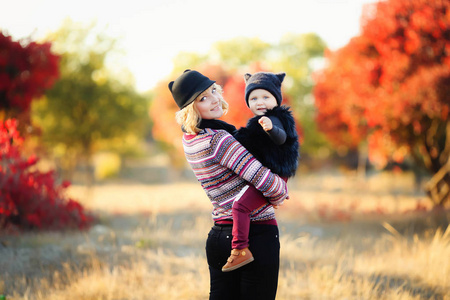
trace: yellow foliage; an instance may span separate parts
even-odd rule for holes
[[[95,175],[96,179],[103,179],[115,177],[119,174],[121,167],[121,160],[119,155],[114,153],[101,153],[96,156],[95,161]]]

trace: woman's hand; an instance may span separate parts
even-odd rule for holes
[[[273,128],[272,121],[268,118],[269,117],[263,116],[258,120],[258,123],[262,126],[263,130],[268,131],[272,129]]]
[[[284,200],[283,202],[277,205],[271,205],[275,208],[273,209],[277,209],[284,204]],[[288,196],[284,199],[287,200],[289,199],[289,196]]]

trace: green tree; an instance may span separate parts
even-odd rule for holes
[[[225,67],[229,70],[234,72],[238,69],[245,68],[253,64],[263,62],[270,56],[270,52],[274,47],[270,44],[265,42],[257,38],[238,37],[230,40],[217,42],[212,45],[210,50],[206,54],[202,54],[194,52],[179,52],[173,60],[174,68],[172,72],[173,76],[183,72],[186,69],[191,68],[201,68],[212,65],[220,65]]]
[[[173,63],[174,67],[172,71],[173,76],[172,77],[176,76],[177,74],[181,74],[184,70],[193,68],[196,66],[202,65],[208,61],[208,55],[204,55],[193,52],[181,52],[177,54],[173,60]]]
[[[93,155],[100,149],[114,149],[118,151],[123,151],[130,141],[135,141],[142,138],[149,123],[147,114],[148,102],[144,97],[135,91],[130,78],[112,78],[106,64],[107,57],[115,51],[115,40],[96,32],[94,25],[81,27],[68,19],[59,30],[53,33],[49,37],[55,47],[55,51],[61,55],[60,70],[60,78],[50,90],[46,92],[46,96],[33,107],[33,115],[35,122],[42,130],[42,136],[44,143],[50,147],[61,168],[65,171],[68,178],[79,161],[88,168],[88,185],[93,184]]]
[[[314,83],[312,79],[312,74],[316,68],[316,64],[322,61],[327,44],[315,33],[299,34],[292,34],[290,33],[283,36],[279,43],[273,51],[274,55],[271,67],[274,71],[286,71],[287,77],[282,86],[291,99],[294,113],[300,121],[304,137],[302,144],[302,153],[307,154],[313,157],[322,152],[317,150],[330,148],[324,135],[319,132],[316,126],[315,117],[316,111],[312,94]]]
[[[272,45],[257,38],[238,37],[230,40],[216,42],[212,47],[210,52],[212,58],[231,69],[238,69],[252,64],[258,62],[263,62],[269,58]]]

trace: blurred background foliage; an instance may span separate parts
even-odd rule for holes
[[[68,20],[59,30],[49,35],[48,40],[52,42],[54,51],[61,56],[60,67],[60,78],[41,100],[34,102],[32,109],[33,123],[42,133],[40,138],[65,175],[70,178],[75,169],[81,165],[88,170],[87,175],[87,183],[92,185],[94,171],[93,158],[96,153],[107,151],[115,153],[121,157],[139,154],[144,150],[143,145],[150,126],[148,114],[149,97],[135,92],[132,75],[128,72],[123,72],[120,77],[114,75],[112,71],[107,68],[106,61],[110,55],[117,54],[116,41],[102,34],[93,24],[83,27]]]
[[[181,174],[186,166],[180,139],[181,131],[174,118],[177,108],[167,87],[168,83],[176,78],[186,69],[195,69],[215,80],[223,87],[225,99],[230,103],[230,112],[223,119],[237,126],[244,126],[251,114],[244,101],[244,74],[262,71],[287,73],[283,85],[283,103],[291,107],[298,126],[301,143],[301,169],[315,170],[328,166],[364,171],[374,166],[380,169],[395,166],[413,169],[418,178],[423,175],[435,177],[427,192],[438,195],[434,203],[440,205],[450,196],[450,134],[448,117],[450,98],[450,32],[449,3],[437,0],[423,1],[390,0],[369,5],[362,17],[361,33],[340,50],[329,51],[325,42],[315,33],[296,34],[287,32],[277,43],[269,43],[253,37],[239,37],[214,43],[207,53],[180,52],[173,60],[174,66],[169,78],[162,78],[152,90],[142,93],[136,91],[132,74],[120,65],[120,56],[125,54],[118,47],[117,41],[107,36],[94,23],[81,25],[67,20],[60,29],[48,35],[46,41],[59,59],[59,77],[45,94],[36,93],[31,109],[31,127],[27,129],[30,147],[51,159],[66,179],[70,179],[77,170],[83,169],[88,186],[98,179],[119,174],[126,164],[126,158],[139,156],[156,157]],[[2,119],[10,115],[11,109],[3,105]],[[97,165],[105,165],[104,170],[94,170]]]

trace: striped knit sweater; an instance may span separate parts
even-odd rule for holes
[[[206,128],[196,135],[183,134],[183,145],[187,161],[191,166],[195,175],[205,191],[213,206],[212,217],[215,222],[228,220],[232,220],[232,205],[242,188],[250,182],[264,195],[269,202],[265,205],[252,213],[250,217],[251,221],[266,221],[275,219],[274,207],[269,204],[280,205],[287,196],[287,187],[285,181],[273,173],[258,161],[238,142],[226,131]]]

